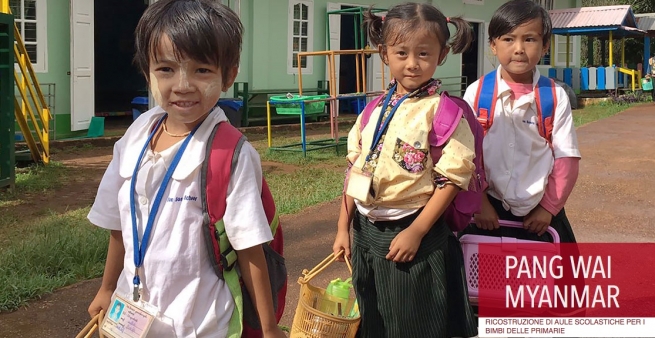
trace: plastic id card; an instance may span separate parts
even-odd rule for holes
[[[117,295],[110,304],[109,312],[102,321],[101,330],[104,335],[115,338],[141,338],[146,336],[157,313],[156,309],[148,309],[150,306],[143,302],[136,303],[124,297]]]

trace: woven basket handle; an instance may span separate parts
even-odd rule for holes
[[[343,256],[349,271],[352,276],[352,267],[350,261],[346,255],[345,255],[343,250],[342,250],[336,254],[332,253],[326,258],[309,271],[305,270],[303,271],[304,277],[301,282],[307,283],[317,275],[322,272],[330,265],[334,262],[340,257]]]

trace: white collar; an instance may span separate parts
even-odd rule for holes
[[[126,179],[132,177],[138,158],[151,131],[162,116],[166,113],[160,106],[157,106],[145,113],[130,126],[123,137],[117,142],[124,143],[123,151],[120,155],[120,176]],[[180,164],[173,173],[172,178],[179,181],[185,179],[199,167],[205,161],[206,144],[213,129],[216,124],[228,120],[223,110],[219,107],[215,107],[198,129],[190,141],[180,160]]]
[[[496,77],[496,83],[498,84],[497,97],[501,97],[504,93],[508,92],[511,90],[509,86],[506,82],[506,81],[501,78],[501,75],[502,65],[497,68]],[[539,70],[535,67],[533,74],[533,79],[532,84],[533,90],[537,85],[538,81],[541,75],[540,74]]]

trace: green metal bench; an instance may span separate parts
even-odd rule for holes
[[[268,96],[291,93],[298,94],[298,88],[286,89],[249,89],[249,82],[235,82],[233,88],[233,94],[234,98],[242,99],[243,103],[242,113],[242,122],[241,126],[246,127],[248,126],[250,121],[254,121],[250,117],[252,108],[265,108]],[[329,94],[329,90],[328,81],[319,80],[316,88],[303,88],[303,95],[310,94]],[[262,95],[267,97],[260,103],[254,102],[257,97]],[[277,116],[276,114],[275,119],[281,119],[288,118],[288,116]],[[265,116],[262,120],[266,120]]]

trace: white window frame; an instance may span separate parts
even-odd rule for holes
[[[36,0],[36,32],[37,36],[36,41],[37,51],[36,49],[37,57],[37,63],[32,62],[32,67],[36,73],[48,73],[47,32],[47,0]],[[21,13],[13,13],[16,25],[17,25],[22,37],[24,34],[24,26],[22,17],[24,13],[23,6],[24,8],[24,0],[19,0],[21,5]],[[20,71],[20,68],[16,62],[15,67],[16,71]]]
[[[289,0],[288,15],[288,38],[287,61],[287,74],[297,74],[299,70],[295,67],[293,67],[293,38],[294,6],[299,4],[306,5],[308,9],[307,24],[307,51],[313,51],[314,43],[314,26],[315,22],[314,7],[314,0]],[[307,56],[307,60],[306,67],[302,67],[302,74],[313,74],[313,68],[314,58],[310,56]],[[300,29],[302,31],[302,24]]]
[[[484,0],[462,0],[462,3],[466,4],[479,5],[484,5]]]
[[[554,60],[554,66],[566,66],[566,36],[558,35],[554,35],[553,38],[555,39],[554,43],[555,47],[555,51],[551,53],[551,60]],[[571,57],[569,61],[569,66],[574,66],[578,65],[579,61],[579,48],[577,42],[579,38],[576,36],[569,36],[570,51]],[[565,56],[563,61],[559,61],[559,55]],[[560,49],[560,41],[564,48]]]

